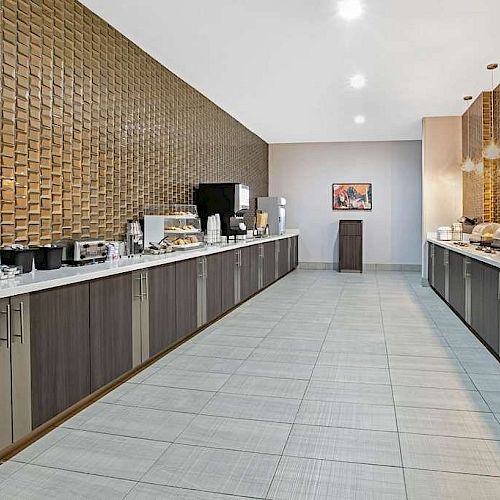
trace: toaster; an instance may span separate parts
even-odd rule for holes
[[[97,239],[80,239],[76,240],[68,239],[57,241],[57,244],[63,247],[62,261],[66,264],[75,265],[81,265],[98,262],[104,262],[107,258],[108,251],[106,241]]]

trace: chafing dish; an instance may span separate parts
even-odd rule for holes
[[[469,242],[479,244],[488,244],[492,243],[494,235],[500,228],[500,224],[496,223],[485,222],[475,226],[470,237]]]

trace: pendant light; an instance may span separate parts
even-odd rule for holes
[[[462,171],[467,172],[471,172],[475,170],[476,166],[470,155],[470,111],[469,108],[466,112],[467,120],[467,157],[462,163],[461,167]],[[472,99],[472,96],[465,96],[463,101],[468,101]]]
[[[495,137],[494,107],[495,92],[494,81],[494,71],[498,68],[498,64],[488,64],[487,69],[491,71],[492,79],[491,102],[491,139],[484,149],[483,152],[483,157],[489,160],[495,160],[500,159],[500,145],[496,142]]]

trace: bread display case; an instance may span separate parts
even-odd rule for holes
[[[201,224],[196,205],[188,204],[171,204],[173,205],[153,206],[146,207],[144,218],[144,235],[146,246],[153,246],[163,243],[172,246],[173,250],[183,250],[198,249],[204,246],[204,239]]]

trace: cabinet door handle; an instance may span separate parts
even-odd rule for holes
[[[134,295],[134,297],[142,300],[143,296],[143,289],[142,282],[143,284],[142,277],[142,273],[139,277],[133,278],[136,280],[134,281],[139,281],[139,295]]]
[[[15,312],[19,312],[20,326],[20,332],[19,334],[15,334],[12,336],[20,338],[20,343],[23,344],[24,342],[24,303],[25,302],[21,301],[18,309],[14,309]]]
[[[144,299],[148,299],[148,292],[149,294],[148,285],[148,274],[147,272],[143,272],[145,273],[141,274],[141,284],[142,282],[142,278],[144,278],[144,282],[143,297]]]
[[[6,348],[10,350],[11,342],[11,308],[10,304],[6,304],[6,309],[5,311],[1,311],[1,315],[2,314],[6,316],[6,338],[4,339],[0,339],[1,340],[6,342]]]

